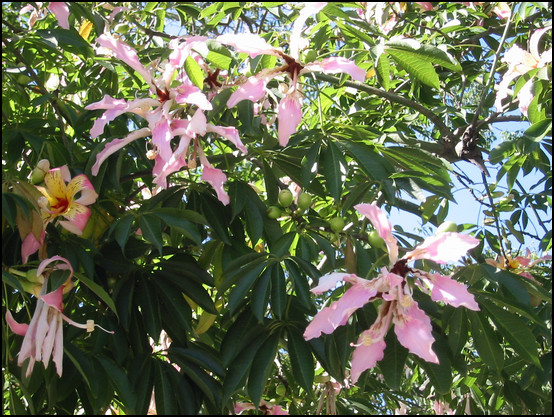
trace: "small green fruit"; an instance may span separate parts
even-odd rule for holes
[[[282,397],[283,396],[286,394],[286,388],[283,384],[279,384],[276,388],[276,393],[277,395]]]
[[[437,235],[441,233],[448,232],[457,232],[457,224],[451,221],[445,221],[437,228],[436,233]]]
[[[278,200],[280,205],[285,208],[288,207],[292,204],[293,200],[293,195],[291,191],[287,189],[283,189],[285,190],[281,190],[278,196]]]
[[[298,207],[302,210],[306,210],[311,206],[312,202],[312,197],[307,193],[303,192],[299,194],[298,199]]]
[[[385,248],[385,243],[384,239],[380,237],[378,232],[376,231],[378,230],[372,230],[368,235],[368,240],[372,248]]]
[[[280,208],[276,206],[270,206],[267,210],[267,216],[271,219],[276,219],[282,216],[282,212]]]
[[[345,222],[343,218],[341,217],[337,217],[330,219],[329,222],[331,229],[333,232],[337,233],[341,232],[344,228],[345,226]]]

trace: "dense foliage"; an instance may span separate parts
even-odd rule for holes
[[[381,414],[394,413],[551,414],[552,402],[551,142],[552,78],[552,12],[550,3],[292,3],[268,2],[2,3],[2,357],[4,414],[202,413]],[[342,324],[309,338],[307,327],[324,308],[379,283],[379,288],[348,312]],[[355,350],[370,340],[358,337],[375,323],[384,323],[383,357],[359,373]],[[472,224],[474,217],[450,218],[455,183],[469,190],[484,217],[482,224]],[[435,233],[465,242],[448,260],[414,255]],[[387,229],[386,213],[394,209],[420,217],[419,230]],[[415,306],[424,334],[400,333]],[[453,294],[426,291],[451,276],[457,283]],[[413,344],[431,336],[432,350],[422,355]],[[502,122],[517,126],[507,133],[495,127]],[[394,300],[391,288],[403,288],[405,294]]]

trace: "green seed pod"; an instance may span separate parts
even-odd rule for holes
[[[299,194],[298,199],[298,207],[302,210],[306,210],[311,206],[312,202],[312,198],[310,194],[303,192]]]
[[[293,200],[293,195],[291,191],[287,189],[282,189],[284,190],[281,190],[278,196],[278,200],[280,205],[285,208],[290,206],[292,204]]]
[[[271,219],[276,219],[282,216],[282,212],[280,208],[276,206],[270,206],[267,210],[267,216]]]
[[[345,222],[343,218],[341,217],[337,217],[330,219],[329,222],[331,229],[333,232],[337,233],[341,232],[344,228],[345,226]]]

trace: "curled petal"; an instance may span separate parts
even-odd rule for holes
[[[331,57],[318,62],[314,62],[306,65],[304,68],[305,71],[316,71],[328,74],[341,73],[347,73],[355,80],[361,82],[365,82],[366,71],[357,66],[354,61],[341,57]]]
[[[304,338],[307,340],[318,337],[323,333],[328,334],[332,333],[336,328],[345,324],[353,313],[359,308],[363,307],[377,293],[376,289],[361,285],[354,285],[344,293],[342,297],[315,315],[311,323],[307,327],[304,333]]]
[[[97,38],[97,42],[100,46],[113,50],[114,56],[127,64],[142,76],[145,81],[152,86],[154,85],[152,78],[152,74],[142,65],[135,50],[125,43],[107,34],[102,34]]]
[[[97,175],[101,164],[110,156],[134,140],[148,136],[152,131],[148,128],[143,128],[132,132],[126,137],[122,139],[114,139],[108,143],[102,151],[97,154],[96,161],[91,170],[92,175]]]
[[[419,245],[412,251],[406,254],[403,259],[415,260],[422,259],[428,259],[440,264],[444,264],[457,261],[471,249],[479,244],[479,240],[473,237],[453,232],[445,232],[438,235],[427,238],[423,243]]]
[[[65,265],[61,264],[54,265],[54,269],[69,270],[70,274],[69,280],[73,275],[73,269],[71,263],[67,259],[57,255],[50,258],[44,259],[39,265],[37,269],[36,275],[38,276],[42,275],[46,267],[53,262],[58,261],[65,263]]]
[[[22,324],[17,322],[13,317],[10,311],[6,310],[5,318],[8,325],[13,333],[24,337],[29,327],[29,325],[25,323]]]
[[[45,294],[40,297],[47,305],[55,309],[60,312],[62,312],[63,300],[63,286],[59,286],[57,289],[49,293]]]
[[[65,2],[50,2],[48,7],[51,12],[55,15],[59,25],[64,29],[69,30],[69,25],[68,21],[69,15],[69,8]]]
[[[380,237],[384,240],[388,250],[390,263],[395,264],[398,258],[398,248],[397,241],[392,234],[392,226],[385,213],[375,204],[359,204],[353,207],[361,214],[367,217],[376,229]]]
[[[300,98],[298,95],[294,94],[285,96],[280,102],[278,108],[278,113],[277,117],[279,122],[278,127],[278,135],[279,143],[282,147],[287,145],[291,135],[295,133],[302,119],[302,114]]]
[[[398,313],[394,315],[393,320],[398,341],[412,353],[417,355],[428,362],[439,363],[438,358],[432,349],[432,345],[434,341],[432,334],[432,326],[429,317],[418,307],[416,302],[414,301],[410,308],[404,308],[397,305]]]
[[[248,78],[246,82],[238,87],[238,89],[233,92],[227,102],[227,107],[230,108],[234,106],[244,99],[249,100],[253,102],[256,102],[262,99],[265,95],[266,91],[267,79],[253,76]]]
[[[290,54],[294,59],[298,59],[299,55],[301,35],[302,30],[308,17],[313,14],[317,13],[323,9],[327,4],[327,2],[308,2],[300,11],[298,16],[293,25],[290,41]]]
[[[276,48],[266,42],[267,41],[258,35],[247,33],[243,33],[239,34],[227,34],[221,35],[216,38],[217,41],[223,44],[232,46],[239,52],[247,53],[252,59],[261,54],[279,56],[282,52],[280,48]]]
[[[207,124],[207,131],[210,132],[216,133],[216,134],[225,138],[234,144],[242,153],[246,154],[247,150],[243,143],[242,143],[240,139],[238,130],[234,127],[230,127],[216,126],[211,124]]]

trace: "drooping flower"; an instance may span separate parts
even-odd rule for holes
[[[398,341],[412,353],[427,361],[438,363],[438,358],[432,348],[433,341],[431,321],[412,297],[414,288],[405,280],[409,273],[412,277],[416,287],[430,294],[433,301],[440,301],[455,307],[463,306],[472,310],[480,310],[474,298],[463,284],[455,281],[449,276],[435,274],[409,267],[407,262],[424,259],[431,260],[439,264],[445,264],[456,261],[468,251],[480,242],[475,238],[457,233],[445,232],[427,239],[399,260],[397,242],[392,233],[392,227],[384,212],[374,204],[360,204],[355,207],[357,211],[368,218],[385,242],[389,255],[390,268],[382,268],[378,276],[370,280],[361,278],[354,274],[332,273],[321,277],[317,286],[310,291],[316,294],[321,294],[334,288],[338,282],[342,281],[351,285],[340,298],[316,314],[304,333],[304,338],[308,340],[319,336],[323,333],[330,334],[338,327],[346,324],[350,316],[359,308],[370,302],[378,299],[383,300],[379,306],[377,319],[370,328],[361,334],[356,344],[352,359],[351,379],[355,383],[363,371],[373,367],[384,357],[385,337],[392,322]]]
[[[237,51],[246,53],[252,58],[261,55],[273,55],[281,58],[285,64],[280,67],[272,69],[265,69],[250,77],[232,93],[227,103],[227,107],[231,108],[242,100],[259,101],[265,96],[267,83],[272,79],[282,74],[287,74],[290,80],[288,86],[283,84],[280,89],[284,96],[279,103],[277,115],[278,125],[278,137],[280,145],[286,146],[291,135],[296,132],[302,118],[302,100],[303,96],[299,88],[299,77],[309,72],[322,72],[327,74],[346,73],[356,80],[361,82],[365,80],[366,73],[351,60],[341,57],[326,58],[320,61],[304,64],[299,62],[299,57],[302,29],[308,17],[322,10],[328,4],[325,2],[306,3],[293,25],[290,41],[290,55],[285,54],[282,49],[272,46],[264,39],[257,35],[248,33],[236,34],[225,34],[218,37],[217,41],[223,44],[233,46]]]
[[[106,124],[125,113],[134,113],[145,119],[149,126],[134,131],[124,138],[111,140],[97,156],[96,162],[92,168],[93,175],[97,175],[101,165],[108,157],[121,149],[134,140],[150,136],[152,148],[147,154],[147,158],[156,160],[153,170],[154,183],[163,188],[167,187],[167,176],[185,167],[194,168],[198,156],[204,169],[202,179],[210,183],[216,189],[219,200],[228,205],[229,199],[223,187],[226,177],[224,173],[207,162],[198,138],[211,132],[230,141],[243,153],[247,152],[238,135],[238,131],[233,127],[216,126],[208,123],[203,111],[212,109],[212,105],[202,91],[192,83],[185,72],[178,70],[184,67],[185,60],[190,56],[202,65],[202,59],[193,49],[201,49],[208,38],[202,37],[194,37],[172,40],[169,46],[172,50],[161,76],[157,80],[152,69],[148,69],[141,63],[135,50],[123,42],[104,33],[97,39],[99,45],[112,51],[115,57],[127,64],[144,78],[150,87],[150,93],[155,94],[157,98],[146,97],[129,101],[113,98],[107,95],[101,101],[85,106],[87,110],[105,109],[102,116],[96,120],[91,131],[91,137],[96,137],[103,133]],[[195,106],[197,109],[191,117],[184,106]],[[176,136],[180,139],[174,151],[172,142]]]
[[[72,179],[68,167],[64,166],[52,169],[45,175],[44,179],[45,187],[37,186],[37,188],[43,195],[38,202],[45,225],[60,216],[66,219],[58,221],[60,225],[74,234],[81,235],[91,214],[91,210],[87,206],[94,203],[98,196],[89,180],[85,174],[79,174]]]
[[[552,29],[552,25],[533,32],[529,40],[529,46],[530,52],[525,51],[517,45],[513,45],[505,54],[502,61],[508,63],[508,68],[497,88],[496,100],[494,105],[499,112],[503,111],[502,101],[507,97],[510,92],[509,87],[513,80],[523,75],[536,68],[542,68],[548,63],[552,62],[552,48],[540,54],[538,48],[538,44],[540,39],[545,32]],[[524,115],[528,117],[528,108],[534,96],[532,90],[534,77],[531,77],[519,91],[517,95],[519,102],[519,108]]]
[[[18,354],[18,365],[22,366],[26,359],[30,359],[27,366],[26,377],[30,376],[36,362],[42,361],[46,369],[51,358],[55,365],[57,374],[61,377],[63,368],[63,320],[76,327],[92,332],[96,327],[102,328],[95,324],[93,320],[87,320],[86,324],[77,323],[63,314],[63,299],[64,289],[72,285],[73,270],[70,263],[64,257],[55,256],[41,261],[36,274],[45,276],[33,316],[29,324],[21,324],[16,321],[9,310],[6,311],[5,318],[8,325],[13,332],[24,337],[20,352]],[[66,282],[47,294],[48,277],[52,271],[57,269],[68,270],[70,274]],[[47,265],[59,260],[63,264],[56,264],[50,271],[46,271]]]

